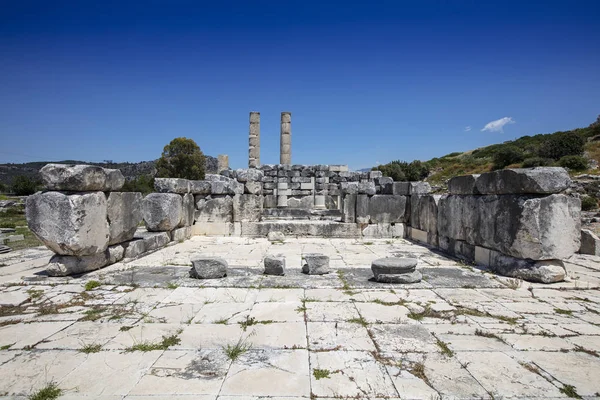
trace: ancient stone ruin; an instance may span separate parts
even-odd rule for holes
[[[47,190],[29,197],[27,201],[27,218],[31,230],[56,254],[47,270],[50,275],[71,275],[98,269],[124,259],[131,259],[195,235],[265,237],[301,237],[306,236],[352,238],[407,238],[435,248],[471,263],[475,263],[503,275],[547,283],[564,280],[565,272],[562,262],[580,249],[580,200],[561,193],[570,186],[570,177],[563,168],[540,168],[497,171],[479,175],[460,176],[449,181],[449,194],[432,194],[427,182],[395,182],[378,171],[353,172],[343,165],[291,165],[291,113],[281,113],[280,165],[260,165],[260,113],[252,112],[250,116],[248,169],[229,170],[227,155],[219,156],[219,174],[208,174],[202,182],[171,178],[156,178],[155,192],[143,198],[140,193],[119,192],[125,180],[119,171],[84,165],[70,166],[49,164],[40,171]],[[269,263],[274,274],[282,274],[285,266],[279,259]],[[147,230],[136,229],[142,220]]]

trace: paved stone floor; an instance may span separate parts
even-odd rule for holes
[[[8,398],[25,398],[53,382],[63,390],[63,399],[196,399],[251,400],[261,397],[288,398],[509,399],[540,399],[573,397],[600,398],[600,258],[576,256],[567,262],[569,281],[552,285],[531,284],[497,276],[447,258],[425,247],[402,240],[289,239],[285,244],[271,244],[264,239],[196,237],[129,263],[119,264],[76,278],[46,278],[42,270],[51,253],[41,248],[0,256],[0,394]],[[370,281],[370,261],[383,256],[416,256],[425,280],[413,285],[380,284]],[[188,278],[190,257],[196,254],[221,256],[230,263],[230,272],[225,279],[200,281]],[[334,272],[324,276],[307,276],[300,273],[301,252],[319,252],[329,255]],[[261,261],[266,254],[285,254],[288,271],[285,277],[262,276]]]

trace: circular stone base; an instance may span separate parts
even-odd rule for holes
[[[380,274],[393,275],[409,273],[414,272],[417,265],[418,260],[413,258],[406,258],[391,257],[387,258],[383,258],[377,259],[372,262],[371,268],[376,279]]]
[[[415,283],[420,282],[422,278],[422,274],[418,271],[414,271],[410,273],[400,274],[379,274],[376,278],[377,282],[384,283],[397,283],[402,284]]]

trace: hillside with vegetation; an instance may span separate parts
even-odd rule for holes
[[[385,176],[390,176],[397,180],[406,180],[410,181],[425,180],[435,185],[443,185],[451,178],[458,175],[482,173],[505,168],[525,168],[541,166],[563,166],[573,173],[600,174],[598,167],[600,160],[600,115],[597,120],[587,127],[547,134],[540,134],[533,136],[524,136],[514,140],[464,152],[456,152],[426,161],[415,161],[411,162],[395,161],[374,168],[382,171]]]

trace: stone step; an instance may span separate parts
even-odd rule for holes
[[[263,209],[262,216],[262,221],[283,220],[318,220],[341,221],[342,215],[340,210],[336,209],[310,209],[288,208],[269,208]]]
[[[243,222],[241,225],[241,235],[251,237],[266,237],[269,232],[278,231],[282,232],[287,237],[323,237],[346,238],[361,238],[361,230],[359,224],[342,223],[333,221],[313,220],[315,221],[297,220],[271,220],[273,221],[251,222]]]

